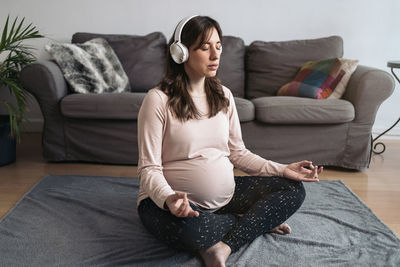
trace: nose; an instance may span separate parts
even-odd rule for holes
[[[213,60],[218,60],[220,56],[220,49],[219,51],[216,47],[212,47],[210,53],[210,59]]]

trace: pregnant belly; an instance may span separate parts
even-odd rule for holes
[[[215,209],[223,206],[229,202],[233,195],[235,186],[234,179],[233,166],[228,158],[222,158],[215,160],[209,160],[202,158],[196,158],[183,161],[172,162],[174,164],[164,164],[163,172],[167,181],[174,191],[180,191],[188,193],[188,199],[199,206],[206,209]]]

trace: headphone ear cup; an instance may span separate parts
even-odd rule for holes
[[[186,47],[186,46],[179,42],[174,42],[176,43],[171,44],[170,48],[170,52],[171,56],[173,59],[177,64],[181,64],[187,61],[189,56],[188,50]]]

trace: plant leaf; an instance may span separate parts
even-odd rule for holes
[[[18,23],[18,17],[15,18],[11,26],[11,29],[9,29],[10,16],[8,15],[0,40],[0,54],[7,50],[8,53],[2,61],[0,61],[0,87],[5,85],[10,92],[16,99],[16,104],[15,106],[0,98],[0,104],[4,104],[7,108],[9,114],[11,130],[11,134],[19,140],[20,138],[20,129],[21,123],[25,118],[25,114],[27,103],[31,96],[22,86],[20,78],[20,72],[23,67],[33,62],[36,58],[33,53],[34,47],[28,45],[24,45],[21,41],[28,39],[41,38],[43,37],[32,23],[25,27],[24,25],[25,17]]]
[[[8,26],[9,16],[8,14],[7,18],[3,31],[1,39],[0,47],[0,51],[3,49],[1,49],[4,45],[5,47],[6,39]]]

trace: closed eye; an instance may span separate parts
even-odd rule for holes
[[[205,45],[207,46],[202,46],[201,49],[202,51],[206,51],[209,50],[209,45]],[[216,47],[217,50],[221,50],[222,49],[222,45],[218,44]]]

